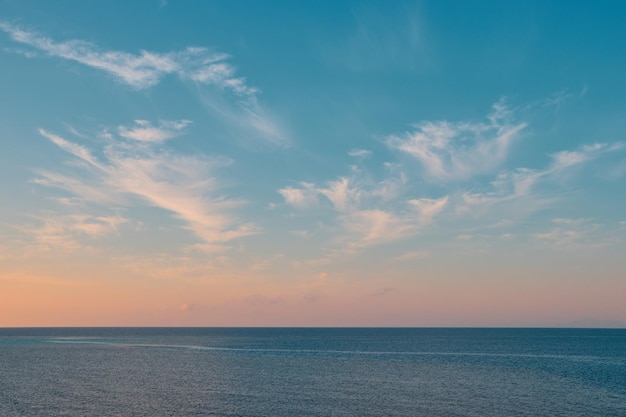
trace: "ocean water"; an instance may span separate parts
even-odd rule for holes
[[[626,416],[626,330],[566,329],[299,328],[55,328],[51,329],[0,329],[0,416],[266,416],[270,417],[325,416],[619,416]]]

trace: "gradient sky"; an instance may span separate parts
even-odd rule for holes
[[[0,0],[0,326],[198,325],[205,326],[495,326],[623,325],[626,320],[626,37],[625,2],[492,2],[176,1],[28,2]]]

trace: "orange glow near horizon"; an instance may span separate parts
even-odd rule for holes
[[[552,288],[534,282],[485,286],[450,285],[451,277],[425,282],[394,282],[382,280],[357,284],[359,278],[343,276],[334,281],[332,276],[312,278],[290,285],[270,283],[262,276],[232,277],[215,280],[199,279],[181,280],[128,277],[124,278],[83,280],[32,275],[11,274],[0,276],[3,289],[0,299],[0,327],[93,326],[405,326],[409,327],[454,326],[559,326],[574,322],[581,316],[618,321],[624,309],[622,298],[617,291],[607,295],[601,288],[584,285]]]

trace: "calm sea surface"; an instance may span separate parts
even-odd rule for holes
[[[57,328],[53,329],[0,329],[0,416],[294,416],[626,416],[626,330],[532,329],[443,329],[355,328],[349,329],[271,328]]]

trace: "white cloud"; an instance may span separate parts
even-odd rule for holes
[[[129,139],[145,142],[161,142],[175,137],[181,134],[184,128],[191,123],[189,120],[171,121],[160,121],[159,126],[155,128],[149,121],[141,120],[135,120],[135,124],[133,127],[119,126],[118,130],[119,136]]]
[[[559,170],[564,169],[575,165],[580,164],[588,160],[588,156],[586,153],[578,151],[561,151],[556,153],[552,156],[553,160],[553,170]]]
[[[579,165],[594,159],[604,154],[622,150],[625,148],[625,143],[620,142],[610,144],[606,143],[596,143],[589,145],[585,145],[574,151],[561,151],[551,155],[553,161],[546,173],[551,173]]]
[[[491,188],[487,191],[470,193],[465,191],[461,196],[462,204],[457,208],[457,212],[466,212],[475,209],[481,209],[505,203],[517,203],[516,211],[523,209],[530,211],[543,207],[557,197],[553,195],[545,195],[541,197],[536,189],[541,185],[562,177],[570,173],[573,168],[581,167],[606,154],[623,150],[625,145],[620,142],[612,144],[599,143],[584,145],[575,150],[564,150],[551,155],[551,161],[544,169],[538,169],[520,168],[499,173],[496,179],[490,184]],[[519,199],[524,199],[524,204],[519,204]]]
[[[39,171],[39,177],[35,178],[33,182],[43,186],[61,189],[68,192],[72,195],[70,199],[66,200],[74,205],[82,203],[88,203],[114,205],[122,205],[127,203],[127,197],[111,193],[106,188],[102,187],[95,181],[93,176],[103,178],[110,174],[105,171],[99,172],[92,169],[86,169],[87,178],[76,175],[70,176],[48,171]]]
[[[386,202],[398,196],[400,188],[406,183],[406,178],[403,172],[396,172],[398,167],[393,164],[386,164],[388,175],[381,181],[374,181],[356,167],[352,167],[352,175],[339,177],[335,180],[329,181],[323,186],[317,186],[313,183],[301,182],[299,187],[287,187],[277,190],[283,197],[286,204],[299,208],[308,208],[319,205],[321,196],[330,203],[336,211],[343,212],[354,210],[362,203],[366,203],[374,200]]]
[[[287,204],[300,209],[305,209],[320,205],[322,199],[329,202],[341,227],[340,234],[336,240],[346,247],[349,251],[359,250],[366,247],[393,241],[416,234],[434,218],[447,204],[447,197],[436,199],[414,199],[400,203],[392,201],[398,194],[398,190],[406,181],[403,173],[393,173],[397,176],[390,176],[381,181],[374,181],[358,169],[353,167],[351,177],[340,177],[321,186],[303,181],[298,188],[288,187],[278,190]],[[396,207],[383,208],[390,203]],[[398,168],[391,164],[392,171]]]
[[[51,56],[65,59],[104,71],[124,83],[135,89],[143,89],[155,86],[167,75],[176,75],[184,79],[189,79],[200,83],[214,85],[227,90],[241,96],[252,95],[258,91],[254,88],[247,86],[243,78],[235,76],[235,68],[225,61],[230,57],[225,54],[212,52],[205,48],[195,47],[190,47],[178,52],[161,53],[142,51],[136,54],[112,50],[102,50],[92,43],[79,40],[73,40],[62,42],[57,42],[34,31],[21,28],[6,22],[0,22],[0,29],[9,34],[14,41],[25,44],[44,52]]]
[[[103,206],[130,206],[139,203],[164,209],[183,222],[185,228],[191,231],[206,244],[216,244],[259,232],[253,224],[242,224],[230,213],[244,202],[218,195],[219,181],[211,172],[216,168],[230,162],[219,158],[212,159],[202,156],[185,156],[157,150],[136,142],[126,143],[113,140],[103,149],[104,161],[99,163],[85,148],[42,130],[42,134],[58,146],[81,160],[93,162],[87,165],[77,167],[79,171],[69,175],[43,171],[36,183],[64,190],[87,204]],[[82,232],[95,231],[95,227],[84,224]],[[148,126],[148,122],[139,122],[139,126]]]
[[[577,96],[575,94],[567,90],[562,90],[557,92],[542,100],[542,104],[545,106],[552,106],[558,111],[563,104]],[[585,94],[585,89],[579,94],[581,96]]]
[[[246,85],[244,78],[235,78],[235,67],[223,62],[219,62],[207,66],[203,66],[184,75],[193,80],[201,83],[217,85],[223,88],[232,90],[234,92],[239,95],[253,95],[258,93],[258,89]],[[229,56],[223,55],[219,59],[225,59]],[[200,49],[199,52],[206,52],[206,50]]]
[[[455,227],[469,219],[475,226],[463,230],[479,230],[508,227],[517,219],[524,218],[557,202],[561,196],[553,191],[561,184],[564,176],[573,173],[572,168],[583,165],[606,154],[624,149],[623,143],[609,144],[599,143],[582,146],[576,149],[553,154],[542,169],[519,168],[498,173],[493,180],[482,187],[475,183],[470,191],[461,184],[473,175],[484,172],[480,166],[480,156],[486,156],[486,165],[494,168],[504,157],[512,139],[525,127],[524,123],[510,123],[514,113],[501,103],[495,103],[493,112],[488,118],[489,124],[441,124],[424,128],[422,134],[427,152],[438,149],[446,155],[432,151],[432,159],[423,158],[433,176],[462,183],[454,185],[455,190],[450,194],[450,184],[439,183],[438,188],[428,185],[430,193],[440,192],[440,198],[422,197],[405,198],[408,193],[415,195],[414,183],[409,183],[400,164],[385,163],[388,171],[382,181],[376,181],[359,167],[351,166],[351,174],[319,185],[305,182],[279,190],[286,204],[302,209],[314,207],[333,208],[332,220],[337,223],[335,242],[344,247],[343,253],[353,253],[369,246],[381,244],[417,235],[434,224],[437,217],[446,216],[450,227]],[[511,234],[498,230],[497,235],[508,239]],[[429,136],[426,132],[431,127],[441,130]],[[462,238],[485,236],[465,233]],[[471,132],[470,138],[464,137],[458,132]]]
[[[245,126],[249,126],[253,131],[259,134],[268,142],[272,145],[280,147],[288,147],[290,144],[290,139],[273,117],[268,111],[261,107],[255,98],[251,96],[248,100],[239,103],[239,114],[234,116],[235,120]]]
[[[220,90],[232,93],[234,100],[225,95],[199,90],[200,98],[204,104],[237,129],[243,129],[239,136],[261,138],[270,145],[284,147],[289,146],[290,139],[267,109],[261,107],[257,99],[258,89],[247,84],[245,78],[236,76],[236,68],[228,62],[229,55],[210,51],[209,49],[200,47],[188,47],[182,51],[161,53],[140,50],[137,54],[113,50],[103,50],[93,43],[77,40],[57,42],[34,31],[22,28],[9,23],[0,21],[0,29],[9,34],[14,41],[30,46],[50,56],[73,61],[105,72],[124,84],[139,90],[153,87],[160,83],[163,78],[171,75],[203,85],[216,87]],[[120,134],[138,140],[154,140],[161,141],[172,137],[178,129],[174,126],[160,125],[159,127],[129,128],[121,127]],[[38,55],[28,54],[28,58],[34,58]]]
[[[337,180],[329,182],[327,188],[318,189],[318,192],[330,200],[336,210],[341,211],[345,211],[349,209],[353,206],[358,203],[360,192],[357,187],[350,186],[350,181],[347,177],[342,177]]]
[[[285,130],[281,125],[278,118],[270,111],[261,105],[255,95],[248,95],[235,101],[229,100],[222,95],[217,95],[205,89],[198,89],[198,97],[206,109],[218,115],[233,131],[234,139],[249,149],[258,149],[260,145],[267,145],[285,148],[291,146],[291,140]]]
[[[345,228],[349,231],[348,238],[350,248],[362,248],[373,245],[390,242],[416,235],[425,227],[433,222],[435,216],[442,212],[448,201],[448,196],[437,199],[424,198],[408,200],[405,205],[401,205],[393,210],[369,209],[356,209],[349,211],[340,217]]]
[[[317,195],[318,191],[315,189],[314,184],[304,182],[300,183],[301,188],[288,187],[278,190],[278,191],[283,197],[286,203],[298,208],[308,208],[318,204]]]
[[[41,135],[45,137],[51,141],[62,149],[87,162],[97,168],[102,169],[104,168],[89,151],[84,147],[80,145],[75,144],[66,140],[59,136],[51,133],[43,129],[39,129],[38,131]]]
[[[415,132],[409,132],[399,136],[395,135],[387,137],[386,142],[391,148],[399,150],[417,159],[423,167],[426,174],[434,180],[447,182],[467,180],[477,175],[490,173],[505,161],[512,143],[520,136],[520,132],[525,128],[526,123],[516,123],[512,121],[513,114],[501,101],[493,105],[493,112],[487,116],[489,123],[479,122],[466,122],[428,121],[417,124]]]
[[[369,157],[372,153],[372,151],[363,149],[351,149],[348,153],[348,155],[353,157],[364,158]]]
[[[438,214],[444,209],[448,202],[448,195],[439,199],[432,199],[428,198],[414,199],[407,201],[414,209],[418,214],[420,221],[420,223],[424,224],[432,222],[434,216]]]
[[[341,217],[341,220],[349,235],[344,238],[348,243],[348,248],[353,249],[359,249],[374,245],[390,242],[415,234],[417,226],[406,218],[401,217],[389,211],[379,210],[356,210]]]

